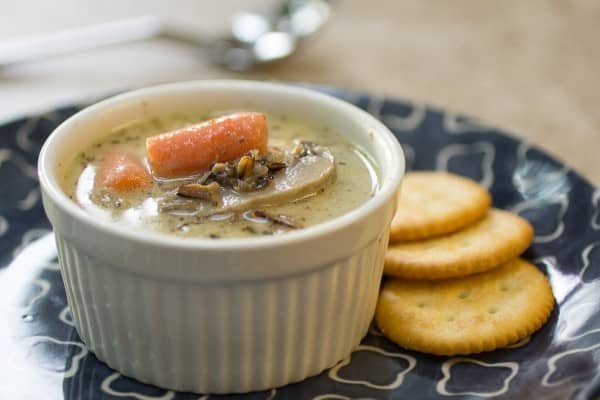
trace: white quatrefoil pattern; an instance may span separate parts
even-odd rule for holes
[[[135,381],[99,362],[80,339],[76,330],[77,318],[73,318],[65,294],[51,228],[42,209],[36,169],[37,155],[45,138],[62,121],[81,107],[70,107],[0,125],[0,264],[0,359],[0,399],[134,400],[281,399],[343,400],[352,399],[514,399],[539,400],[600,398],[600,215],[600,192],[568,167],[537,148],[476,119],[435,109],[422,103],[395,100],[332,88],[316,88],[351,102],[373,114],[392,130],[403,146],[408,170],[440,169],[471,177],[493,192],[494,206],[513,211],[530,220],[536,231],[534,243],[524,255],[549,276],[558,305],[546,325],[532,336],[501,350],[462,357],[436,357],[406,350],[387,340],[374,323],[359,346],[336,365],[312,378],[273,390],[233,396],[174,392]]]

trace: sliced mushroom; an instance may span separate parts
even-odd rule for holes
[[[184,197],[186,197],[210,201],[218,204],[220,197],[219,187],[220,189],[219,183],[213,182],[207,185],[196,183],[192,183],[179,186],[177,190],[177,195]]]
[[[209,185],[181,185],[177,194],[208,200],[212,200],[205,191],[207,186],[218,185],[219,202],[205,201],[198,202],[197,207],[193,214],[199,216],[205,216],[250,210],[297,200],[317,192],[335,179],[335,160],[330,151],[324,148],[320,148],[318,153],[306,154],[296,158],[280,169],[272,171],[272,175],[266,176],[269,180],[263,185],[259,185],[257,190],[240,190],[239,183],[244,181],[238,179],[236,184],[229,186],[214,182]],[[173,205],[174,201],[169,201],[169,206]],[[261,164],[255,163],[256,168]],[[196,189],[201,189],[197,194]]]
[[[215,210],[198,210],[202,214],[209,214],[233,211],[240,211],[297,200],[317,192],[335,179],[335,166],[334,157],[327,149],[316,155],[308,155],[298,159],[296,163],[274,173],[271,182],[261,190],[243,193],[239,193],[234,190],[222,188],[221,204]]]

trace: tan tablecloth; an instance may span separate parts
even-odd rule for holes
[[[0,72],[0,121],[99,93],[166,81],[227,77],[316,82],[413,99],[476,116],[514,133],[560,157],[594,182],[600,185],[600,77],[600,2],[596,0],[562,1],[537,1],[506,0],[498,3],[473,0],[434,1],[406,0],[357,1],[337,1],[332,20],[320,35],[289,61],[246,74],[229,73],[212,66],[203,55],[184,45],[158,40],[99,50],[65,58],[12,67]],[[72,0],[49,2],[0,0],[0,9],[10,11],[0,16],[0,39],[140,15],[162,15],[207,30],[222,27],[228,16],[238,8],[266,7],[264,2],[181,0],[177,2],[113,1],[91,3]]]

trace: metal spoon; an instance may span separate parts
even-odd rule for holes
[[[176,26],[167,24],[158,17],[140,17],[96,25],[50,34],[25,38],[0,44],[0,67],[102,47],[158,37],[162,37],[190,44],[207,49],[213,62],[231,70],[244,71],[262,64],[271,63],[288,57],[295,52],[301,42],[318,31],[330,17],[330,3],[325,0],[286,0],[270,15],[243,13],[234,16],[231,25],[231,33],[225,37],[210,39],[201,39],[197,34]]]

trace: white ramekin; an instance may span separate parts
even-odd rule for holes
[[[47,140],[41,152],[38,166],[45,210],[55,232],[64,284],[76,327],[83,341],[98,358],[124,374],[144,382],[176,390],[216,393],[246,392],[281,386],[317,374],[347,356],[366,333],[376,304],[396,192],[404,171],[404,158],[398,142],[385,126],[365,112],[343,101],[306,89],[278,84],[244,81],[200,81],[165,85],[134,91],[102,101],[78,113],[59,126]],[[379,177],[379,188],[374,196],[357,209],[326,223],[278,236],[243,239],[190,239],[131,229],[93,218],[65,195],[57,182],[68,162],[87,145],[117,127],[150,117],[182,112],[245,109],[287,114],[324,123],[351,140],[373,160]]]

